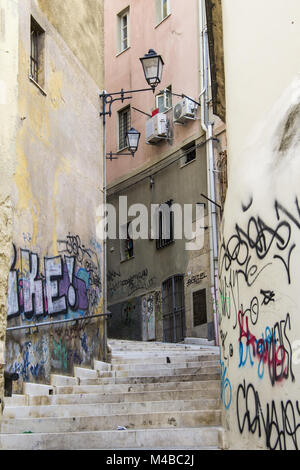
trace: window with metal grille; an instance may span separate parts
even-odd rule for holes
[[[43,60],[44,38],[44,31],[39,25],[33,17],[31,17],[31,39],[30,62],[30,75],[33,80],[40,85],[43,84],[43,78],[42,74],[43,68]]]
[[[165,203],[160,205],[157,212],[157,221],[156,248],[159,249],[163,248],[171,244],[174,240],[174,214],[172,210],[173,201],[171,200]]]
[[[128,107],[118,112],[119,130],[119,141],[118,146],[119,150],[121,150],[127,147],[127,133],[130,128],[131,124],[131,118],[130,107]]]
[[[184,304],[185,306],[184,293],[184,275],[176,275],[171,277],[162,283],[162,302],[163,324],[163,336],[165,342],[177,342],[182,341],[185,336],[185,311]]]
[[[194,292],[193,293],[193,314],[194,326],[197,326],[202,325],[207,323],[207,317],[206,296],[206,289],[201,289],[201,290]]]

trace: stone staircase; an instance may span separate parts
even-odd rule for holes
[[[25,384],[23,394],[5,398],[0,438],[0,449],[32,450],[115,449],[218,449],[222,447],[223,431],[221,427],[220,394],[220,369],[218,348],[187,344],[147,343],[130,341],[110,340],[111,353],[110,364],[94,360],[94,369],[74,367],[74,376],[51,375],[51,385]]]

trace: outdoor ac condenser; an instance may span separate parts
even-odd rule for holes
[[[197,105],[191,100],[187,98],[184,98],[178,102],[174,107],[173,112],[173,121],[176,122],[183,123],[187,121],[185,120],[191,119],[195,119],[197,109]]]
[[[162,113],[158,113],[151,118],[146,121],[146,142],[149,143],[155,143],[159,142],[162,138],[166,138],[167,136],[167,118],[166,114]]]

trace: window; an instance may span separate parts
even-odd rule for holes
[[[129,47],[129,8],[127,8],[127,9],[118,14],[118,53],[120,53],[125,50]]]
[[[194,326],[199,326],[207,323],[207,318],[206,297],[206,289],[201,289],[201,290],[194,292],[193,293],[193,312]]]
[[[156,0],[156,22],[159,23],[165,19],[170,13],[170,0]]]
[[[44,85],[44,78],[43,74],[44,70],[44,39],[45,33],[44,31],[35,20],[32,16],[31,19],[31,38],[30,61],[30,77],[38,84],[42,86]]]
[[[172,89],[171,85],[166,88],[160,93],[156,96],[156,106],[159,110],[160,113],[164,112],[172,108]]]
[[[121,261],[124,261],[133,258],[134,253],[133,246],[133,241],[130,235],[130,226],[131,222],[126,223],[128,224],[122,226],[121,229],[120,249]]]
[[[156,248],[160,249],[171,244],[174,240],[174,214],[172,210],[172,205],[173,201],[171,200],[163,204],[161,204],[157,212],[157,221]]]
[[[194,140],[193,142],[182,148],[184,155],[182,159],[182,165],[184,165],[196,159],[196,144]]]
[[[130,128],[131,124],[131,119],[130,106],[129,106],[118,112],[119,137],[118,147],[120,151],[121,150],[127,147],[127,133]]]
[[[162,19],[164,19],[169,13],[169,1],[167,0],[162,0],[161,3],[161,11]]]

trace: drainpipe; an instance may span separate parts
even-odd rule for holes
[[[198,0],[199,25],[200,63],[200,89],[203,90],[200,97],[201,109],[201,124],[202,128],[206,134],[207,176],[208,196],[210,200],[215,201],[216,197],[214,174],[214,159],[213,136],[213,122],[210,121],[210,111],[209,107],[210,95],[209,91],[210,83],[208,41],[205,6],[205,0]],[[217,302],[218,256],[217,221],[216,205],[208,201],[208,212],[210,228],[209,234],[210,250],[210,272],[211,294],[213,303],[215,338],[216,345],[219,345],[218,323]]]
[[[107,199],[107,173],[106,162],[107,164],[106,157],[106,117],[104,114],[103,125],[103,198],[104,210],[106,209]],[[103,237],[103,281],[104,313],[108,312],[107,311],[107,241],[106,237]],[[104,356],[103,360],[106,361],[107,359],[108,346],[107,343],[107,317],[105,317],[104,324]],[[105,94],[107,90],[103,90],[103,94]],[[104,108],[102,111],[105,112]]]

